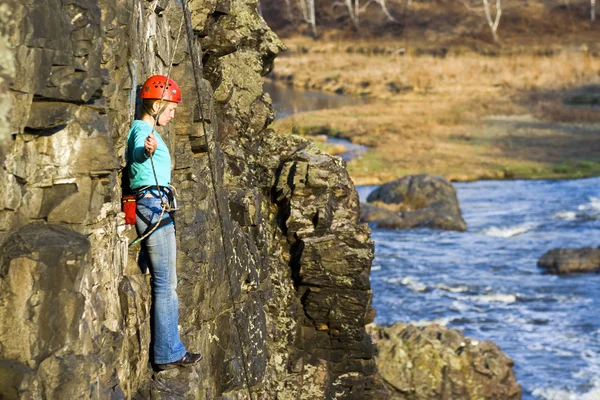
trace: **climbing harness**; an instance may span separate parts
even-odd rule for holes
[[[164,197],[168,199],[167,208],[168,216],[159,220],[155,225],[140,211],[136,210],[137,219],[139,218],[146,224],[147,228],[142,237],[147,234],[150,230],[154,231],[170,224],[175,224],[175,221],[173,213],[177,210],[176,193],[175,188],[171,185],[164,187],[160,185],[160,191],[157,192],[155,186],[148,186],[136,191],[135,199],[138,200],[144,197],[150,197],[159,198],[163,201]]]

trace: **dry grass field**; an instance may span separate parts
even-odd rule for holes
[[[302,36],[285,39],[290,52],[276,60],[274,78],[300,90],[309,89],[354,96],[365,96],[372,99],[369,104],[300,114],[276,122],[273,127],[281,133],[315,134],[326,133],[372,147],[361,159],[349,162],[348,168],[356,184],[381,183],[407,174],[434,173],[455,180],[522,178],[570,178],[600,175],[600,57],[591,49],[590,36],[583,40],[532,46],[517,45],[500,47],[497,54],[487,55],[460,47],[448,48],[442,53],[418,51],[424,47],[409,46],[401,40],[313,40]]]

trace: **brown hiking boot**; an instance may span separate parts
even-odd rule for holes
[[[198,362],[204,357],[200,354],[186,352],[186,354],[180,359],[176,361],[170,363],[162,364],[157,364],[156,367],[158,370],[162,371],[178,367],[189,367]]]

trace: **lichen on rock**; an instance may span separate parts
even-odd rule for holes
[[[369,329],[377,344],[379,350],[376,359],[379,370],[389,390],[392,399],[452,400],[457,399],[517,400],[521,398],[522,390],[516,379],[513,369],[513,361],[508,357],[491,341],[479,341],[465,337],[458,331],[433,324],[426,327],[420,327],[398,323],[388,327],[370,326]]]
[[[341,159],[322,154],[313,144],[294,136],[277,135],[267,127],[273,119],[270,97],[262,92],[262,78],[272,67],[273,59],[284,47],[258,14],[256,0],[189,0],[196,47],[202,50],[203,71],[197,88],[184,29],[176,46],[184,12],[178,0],[83,0],[75,2],[52,0],[7,1],[0,6],[0,37],[0,160],[0,397],[42,399],[95,398],[134,399],[243,398],[278,399],[296,398],[385,399],[389,394],[374,364],[376,349],[364,327],[375,317],[369,279],[373,250],[369,228],[358,219],[359,198]],[[177,256],[181,338],[190,350],[204,354],[204,360],[192,368],[155,373],[150,364],[150,277],[138,264],[138,247],[127,247],[136,235],[120,213],[120,197],[126,185],[124,178],[126,135],[136,113],[137,88],[149,74],[168,73],[181,85],[184,100],[172,125],[162,131],[173,156],[172,182],[178,190],[180,207],[177,213]]]
[[[0,324],[0,394],[7,398],[245,398],[250,391],[254,398],[386,398],[373,361],[374,348],[363,326],[374,318],[368,277],[373,248],[367,227],[357,220],[358,198],[341,160],[324,155],[301,139],[277,135],[266,127],[274,119],[270,99],[262,90],[262,76],[272,68],[273,59],[284,47],[257,12],[256,1],[190,1],[196,43],[201,49],[204,64],[200,103],[183,28],[179,44],[175,45],[184,12],[176,0],[87,0],[75,2],[44,1],[6,2],[0,8],[0,19],[13,21],[0,29],[0,91],[5,94],[0,105],[0,138],[3,160],[0,176]],[[127,248],[135,233],[120,213],[126,134],[136,114],[137,88],[149,74],[170,72],[185,94],[174,124],[163,131],[174,159],[172,182],[179,190],[180,209],[177,214],[180,333],[187,348],[204,353],[204,360],[193,369],[154,373],[149,363],[150,277],[139,268],[137,247]]]

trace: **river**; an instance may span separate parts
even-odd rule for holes
[[[455,184],[464,218],[469,229],[464,233],[422,229],[397,231],[374,229],[375,255],[371,275],[371,282],[374,296],[373,303],[377,311],[376,323],[383,325],[402,321],[423,324],[433,321],[457,329],[479,340],[492,340],[514,360],[517,379],[523,387],[525,400],[600,400],[600,274],[581,274],[561,277],[545,274],[535,265],[541,255],[552,248],[600,246],[600,178],[580,180],[556,181],[485,181]],[[361,186],[356,188],[363,202],[375,186]]]
[[[355,97],[343,95],[328,94],[316,91],[300,91],[288,86],[266,79],[263,85],[263,90],[270,95],[273,102],[273,106],[276,111],[276,119],[282,119],[297,113],[317,110],[338,108],[351,105],[366,104],[372,100],[366,97]]]
[[[582,274],[562,277],[545,274],[535,265],[540,256],[551,248],[598,246],[600,227],[600,178],[566,181],[485,181],[455,184],[464,218],[469,229],[465,233],[420,229],[399,231],[374,229],[372,235],[376,250],[371,276],[377,324],[390,324],[401,321],[423,323],[434,321],[459,330],[479,340],[492,340],[515,361],[515,371],[524,391],[523,399],[582,400],[600,400],[600,274]],[[363,201],[374,187],[357,187]]]
[[[276,119],[282,119],[297,113],[327,109],[339,108],[350,105],[365,104],[371,101],[369,98],[330,94],[313,91],[298,91],[291,87],[266,79],[263,85],[263,90],[271,95],[273,106],[276,111]],[[340,145],[344,146],[346,150],[337,155],[346,161],[350,161],[359,157],[367,151],[368,147],[363,145],[355,144],[345,139],[328,137],[327,142],[333,145]]]

